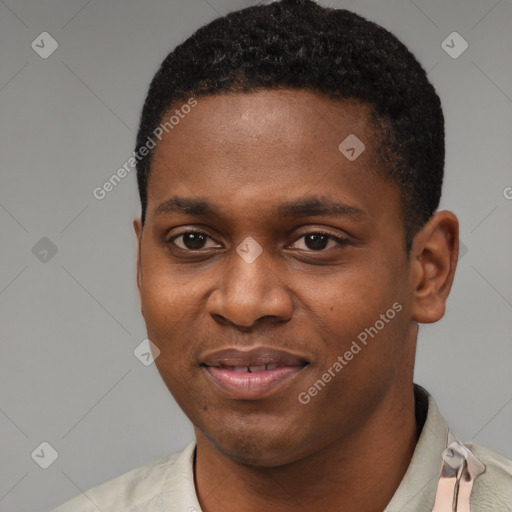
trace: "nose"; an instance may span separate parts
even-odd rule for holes
[[[276,323],[288,321],[292,317],[293,306],[290,294],[279,275],[277,270],[272,268],[271,255],[264,251],[256,260],[249,263],[233,251],[231,264],[228,271],[222,275],[215,290],[210,294],[206,306],[208,313],[217,321],[224,323],[229,323],[242,328],[248,329],[264,319]]]

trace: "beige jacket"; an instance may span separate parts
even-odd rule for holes
[[[406,474],[384,512],[433,512],[435,503],[435,512],[469,512],[469,503],[471,512],[512,512],[512,461],[508,460],[491,450],[475,443],[465,443],[461,449],[464,456],[469,455],[483,471],[468,485],[469,476],[465,473],[456,485],[454,475],[462,473],[449,460],[454,460],[453,451],[447,448],[453,438],[432,397],[421,387],[415,386],[416,393],[421,393],[428,398],[428,410],[425,423]],[[195,442],[191,442],[181,453],[165,456],[92,488],[57,508],[54,512],[201,512],[194,486],[193,465]],[[457,504],[452,504],[454,489],[458,489],[459,497]],[[464,499],[464,493],[470,493],[470,499]]]

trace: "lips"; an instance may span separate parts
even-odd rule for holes
[[[204,357],[203,364],[210,367],[260,367],[269,365],[292,366],[303,366],[307,363],[306,359],[295,355],[289,352],[267,347],[257,347],[249,350],[243,350],[231,348],[221,350],[208,354]]]
[[[201,365],[215,385],[216,389],[229,398],[250,400],[261,399],[276,393],[296,376],[310,363],[304,358],[288,352],[268,347],[257,347],[249,350],[245,350],[230,348],[214,352],[206,355]]]

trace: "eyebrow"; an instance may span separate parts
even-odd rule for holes
[[[300,199],[279,204],[272,213],[281,218],[319,216],[347,216],[359,221],[366,216],[365,210],[343,203],[334,201],[325,197],[306,197]],[[218,209],[207,201],[202,199],[194,199],[174,196],[158,205],[155,209],[155,216],[166,214],[181,213],[198,217],[220,217],[221,213]]]

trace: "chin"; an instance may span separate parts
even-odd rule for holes
[[[241,464],[259,467],[276,467],[291,463],[308,455],[306,447],[310,446],[313,452],[312,443],[306,440],[303,432],[299,432],[284,425],[279,431],[272,427],[272,423],[268,422],[264,428],[260,429],[251,426],[246,428],[238,422],[238,428],[227,428],[220,432],[205,431],[205,429],[200,429],[201,433],[213,446],[217,451],[227,458]],[[312,432],[313,439],[316,436]]]

